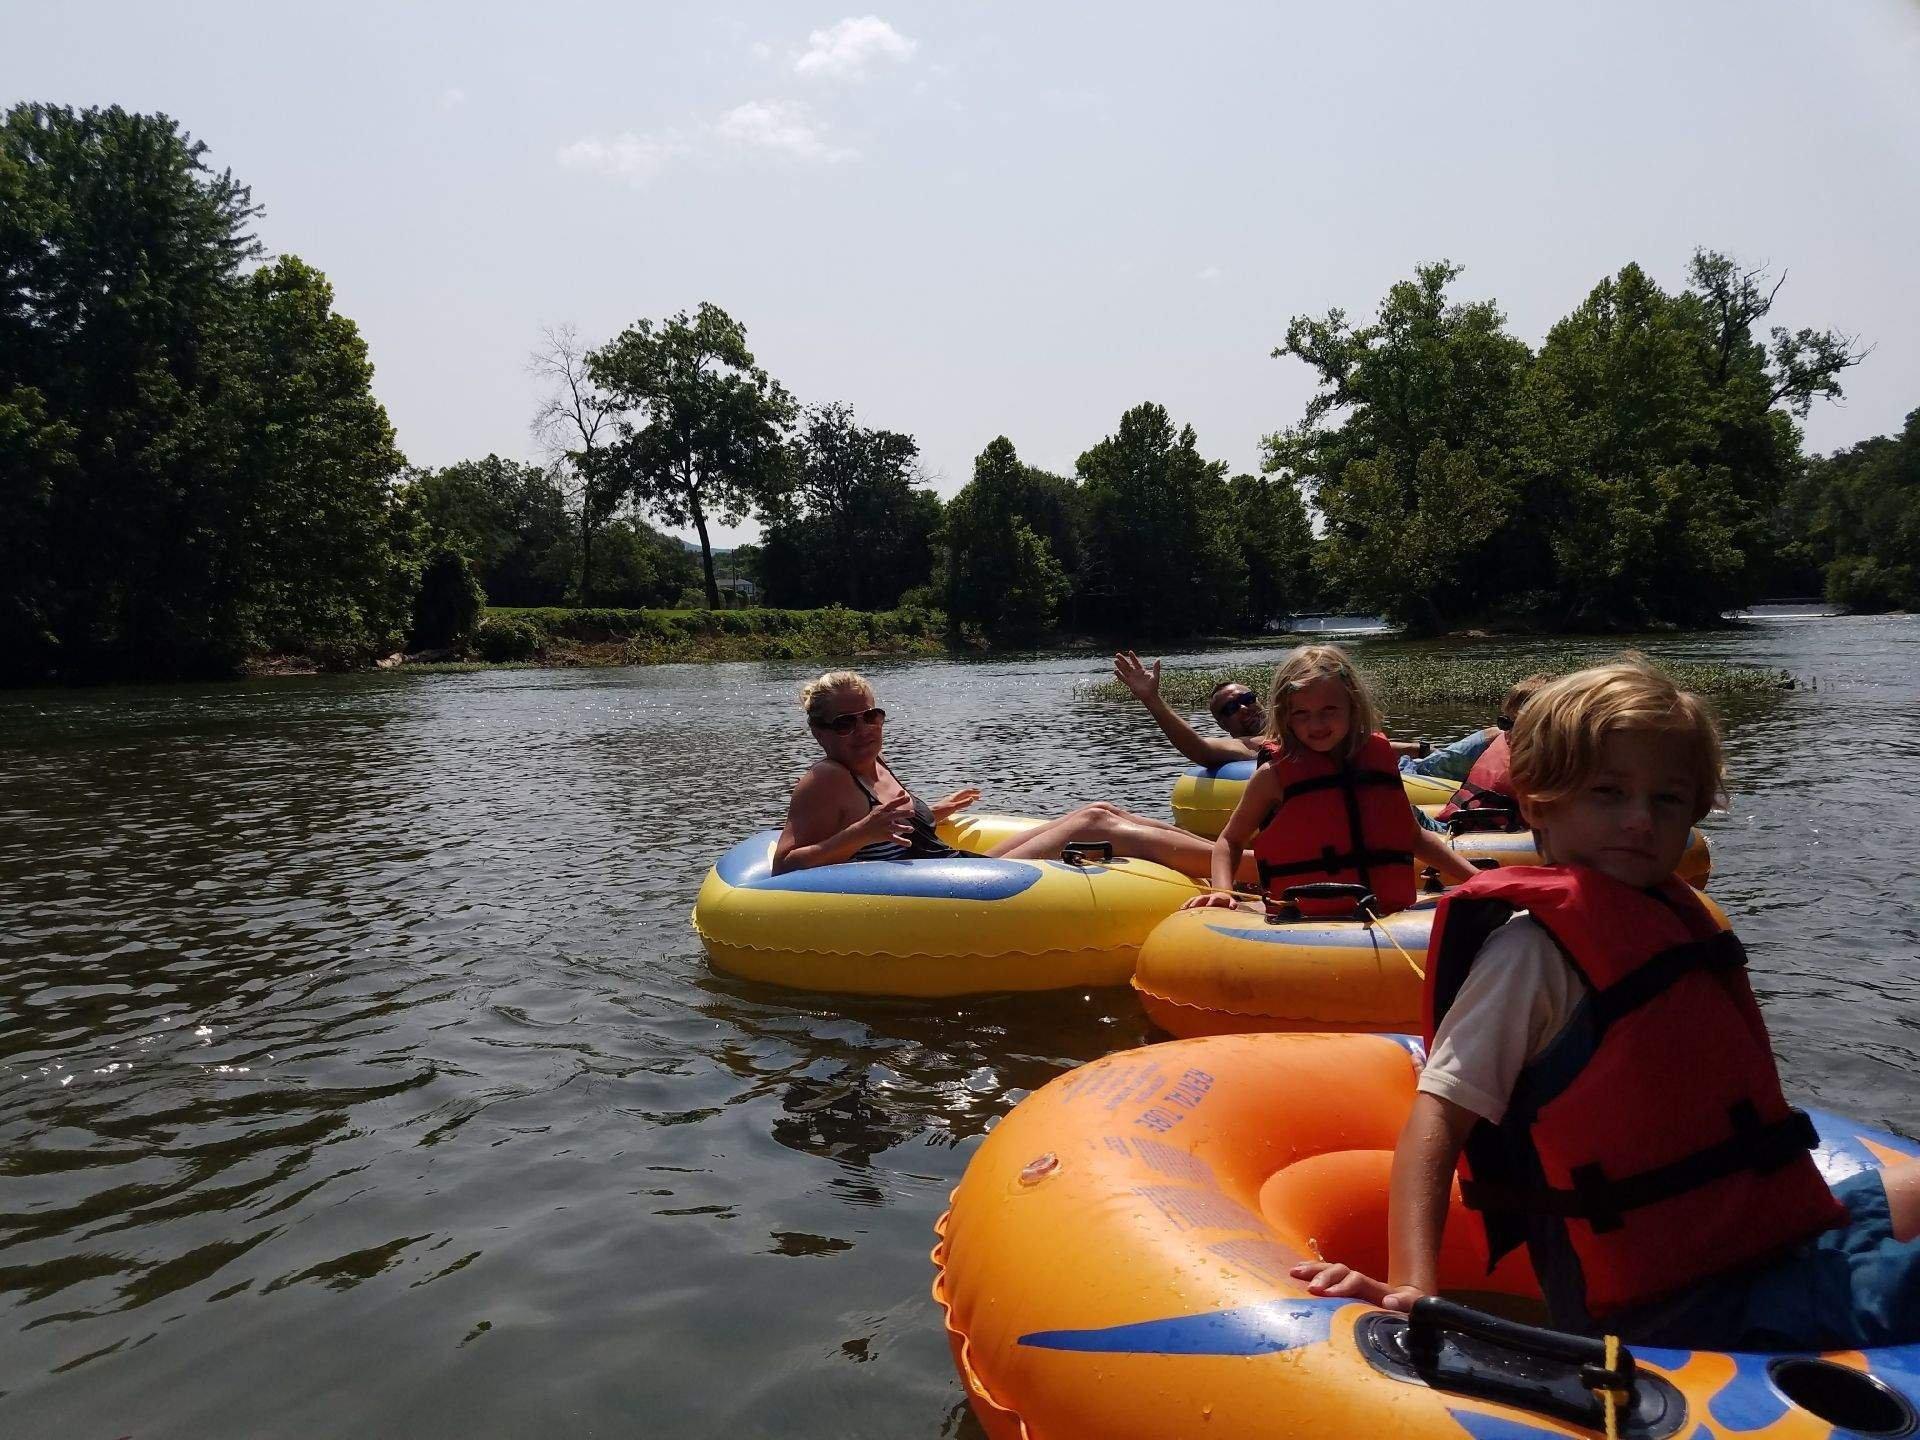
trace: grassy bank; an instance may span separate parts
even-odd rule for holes
[[[1493,709],[1513,682],[1535,671],[1558,674],[1619,656],[1619,646],[1559,643],[1495,657],[1466,657],[1372,648],[1356,658],[1386,710],[1458,701]],[[1719,700],[1749,697],[1795,688],[1791,674],[1778,668],[1708,662],[1655,662],[1683,687]],[[1216,684],[1230,680],[1246,684],[1264,697],[1275,667],[1270,663],[1212,669],[1169,669],[1162,674],[1161,693],[1175,709],[1202,710]],[[1084,692],[1096,699],[1128,700],[1128,693],[1114,680],[1087,685]]]
[[[474,645],[475,655],[492,662],[537,662],[553,665],[604,666],[703,661],[854,658],[876,655],[931,655],[945,653],[945,618],[940,612],[916,608],[877,612],[854,611],[836,607],[813,610],[746,609],[695,610],[493,607],[486,612]]]

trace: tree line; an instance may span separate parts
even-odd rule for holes
[[[1713,623],[1729,609],[1809,582],[1798,503],[1811,476],[1797,423],[1818,399],[1841,397],[1841,376],[1864,356],[1856,339],[1830,331],[1762,326],[1781,284],[1718,253],[1695,253],[1682,291],[1666,292],[1635,264],[1599,281],[1575,309],[1552,327],[1537,352],[1509,333],[1494,301],[1454,302],[1447,293],[1460,268],[1434,263],[1389,291],[1372,323],[1355,327],[1341,311],[1293,320],[1276,355],[1298,358],[1314,370],[1319,388],[1300,423],[1266,440],[1266,471],[1302,485],[1326,522],[1317,564],[1332,590],[1420,630],[1507,619],[1554,630]]]
[[[762,540],[730,558],[770,606],[937,609],[956,636],[1029,643],[1062,629],[1155,638],[1246,629],[1313,606],[1365,607],[1425,631],[1501,620],[1559,629],[1708,621],[1757,595],[1817,587],[1857,608],[1914,604],[1920,519],[1920,425],[1824,459],[1804,456],[1798,422],[1865,354],[1852,336],[1765,326],[1780,284],[1717,253],[1698,252],[1676,293],[1631,264],[1601,281],[1535,350],[1509,333],[1497,303],[1452,298],[1457,266],[1424,265],[1359,325],[1340,312],[1294,318],[1274,354],[1307,363],[1319,385],[1300,422],[1265,438],[1262,474],[1234,474],[1159,404],[1133,406],[1062,475],[1025,463],[1005,436],[987,443],[962,489],[944,504],[927,484],[912,435],[867,425],[845,403],[802,404],[754,359],[744,325],[713,304],[632,325],[597,347],[565,328],[547,332],[529,362],[546,395],[534,420],[548,463],[487,457],[433,470],[408,467],[377,398],[365,345],[321,272],[297,257],[264,255],[252,193],[166,116],[23,103],[0,123],[0,679],[226,674],[248,656],[282,650],[348,666],[395,648],[455,644],[492,604],[721,605],[712,526],[757,519]],[[693,552],[654,526],[693,530]]]
[[[764,540],[750,558],[770,604],[882,606],[904,598],[943,608],[955,629],[1023,641],[1066,629],[1161,637],[1246,629],[1319,604],[1377,612],[1420,633],[1487,623],[1562,631],[1705,625],[1761,596],[1821,589],[1852,608],[1913,603],[1913,431],[1822,460],[1804,455],[1800,425],[1815,402],[1842,397],[1842,376],[1868,353],[1852,335],[1767,324],[1784,279],[1702,249],[1678,292],[1663,289],[1636,263],[1600,280],[1535,350],[1509,332],[1497,302],[1452,297],[1460,267],[1434,262],[1390,289],[1367,324],[1338,311],[1293,318],[1273,355],[1306,363],[1318,383],[1300,423],[1265,437],[1262,474],[1232,476],[1157,404],[1135,406],[1063,476],[1025,465],[1004,436],[978,455],[970,482],[943,507],[917,483],[912,437],[859,426],[844,405],[795,412],[784,390],[754,366],[740,326],[715,307],[636,328],[586,358],[585,373],[625,418],[594,458],[609,493],[626,496],[665,523],[701,526],[704,509],[761,518]],[[756,422],[731,471],[714,439],[664,465],[652,458],[669,436],[725,434],[727,406]],[[675,356],[712,356],[736,377],[708,399],[674,374]]]

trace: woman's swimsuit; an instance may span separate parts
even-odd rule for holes
[[[851,857],[852,861],[951,858],[964,853],[939,841],[931,808],[902,784],[901,789],[912,801],[911,833],[908,842],[876,841],[864,846]],[[871,789],[849,767],[848,772],[866,799],[870,811],[880,803]],[[899,784],[898,778],[883,761],[876,761]]]

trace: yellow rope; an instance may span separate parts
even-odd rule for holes
[[[1131,869],[1126,872],[1133,879],[1174,886],[1195,894],[1224,894],[1237,899],[1257,900],[1263,898],[1260,891],[1236,886],[1225,890],[1191,877],[1177,880],[1138,869]],[[1075,868],[1104,868],[1126,859],[1139,858],[1116,856],[1112,862],[1086,862]]]
[[[1609,1388],[1599,1392],[1603,1407],[1606,1440],[1619,1440],[1619,1405],[1624,1397],[1623,1392]],[[1620,1343],[1618,1335],[1608,1334],[1605,1338],[1605,1367],[1610,1372],[1618,1372]]]
[[[1377,926],[1417,976],[1424,981],[1426,977],[1425,970],[1398,941],[1384,924],[1383,919],[1377,912],[1364,911],[1370,929]]]

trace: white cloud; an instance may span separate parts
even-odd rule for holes
[[[465,91],[459,87],[449,87],[442,92],[439,98],[439,107],[444,110],[451,110],[465,103],[467,97]]]
[[[627,179],[638,185],[652,179],[676,159],[690,152],[691,147],[675,134],[643,135],[626,132],[610,139],[586,137],[556,151],[556,157],[561,167]]]
[[[757,42],[750,48],[754,60],[763,62],[772,58],[774,48],[766,42]]]
[[[1195,279],[1204,282],[1215,282],[1222,278],[1223,273],[1219,265],[1209,265],[1197,272]]]
[[[807,162],[836,163],[857,158],[857,151],[829,143],[805,106],[776,100],[746,102],[723,114],[713,129],[722,140],[741,147],[762,149]]]
[[[701,122],[690,133],[674,129],[648,133],[625,132],[609,138],[590,135],[556,150],[556,161],[564,168],[626,180],[637,186],[647,183],[678,162],[712,160],[722,151],[758,151],[789,161],[808,164],[833,164],[859,159],[858,150],[834,143],[806,105],[770,99],[745,102],[727,111],[712,122]]]
[[[858,80],[871,64],[878,60],[909,61],[917,48],[917,42],[904,37],[879,16],[844,18],[828,29],[811,31],[808,37],[808,48],[794,60],[793,70],[803,76],[839,80]]]

